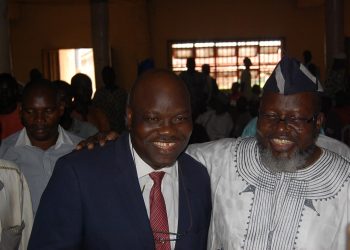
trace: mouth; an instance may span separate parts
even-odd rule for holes
[[[175,149],[176,143],[174,142],[164,142],[156,141],[158,142],[153,142],[153,145],[158,148],[162,150],[163,151],[170,152],[168,151],[173,151]]]
[[[271,140],[276,144],[282,145],[286,145],[294,142],[291,141],[286,139],[281,139],[275,138]]]
[[[273,148],[275,150],[280,152],[287,151],[294,146],[294,142],[285,138],[274,138],[270,140],[271,145]]]
[[[47,131],[47,129],[45,128],[35,128],[34,127],[33,132],[40,134],[46,133]]]

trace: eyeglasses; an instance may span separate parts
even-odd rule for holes
[[[311,118],[307,118],[290,116],[286,116],[283,118],[282,118],[277,114],[259,113],[259,118],[264,120],[269,123],[273,125],[275,125],[281,122],[283,122],[287,125],[285,126],[291,127],[295,129],[299,129],[307,124],[313,123],[316,121],[318,114],[319,113],[315,113]]]
[[[164,243],[170,241],[177,241],[181,239],[183,237],[188,233],[188,230],[187,230],[183,233],[176,233],[160,231],[153,231],[154,239],[154,241],[160,243]],[[166,236],[168,235],[169,237]]]
[[[164,231],[153,231],[153,235],[155,243],[163,243],[171,241],[177,241],[183,238],[192,228],[193,221],[192,216],[192,212],[187,191],[183,178],[179,178],[182,180],[180,184],[181,184],[185,194],[186,203],[189,215],[189,219],[190,219],[188,227],[183,233],[175,233]],[[179,175],[183,175],[181,167],[179,165]]]

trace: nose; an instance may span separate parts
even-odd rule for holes
[[[161,124],[159,128],[159,133],[165,135],[169,135],[174,133],[176,129],[176,125],[170,120],[164,120]]]
[[[38,123],[45,121],[45,114],[42,112],[35,112],[34,115],[34,121]]]
[[[276,128],[276,130],[281,131],[287,130],[289,128],[287,119],[286,118],[282,118],[280,117],[278,121],[277,121],[275,126]]]

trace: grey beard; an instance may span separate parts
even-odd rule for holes
[[[260,156],[261,161],[263,165],[271,171],[274,172],[288,172],[292,173],[297,171],[299,169],[303,168],[306,164],[307,159],[314,151],[316,147],[315,145],[310,146],[309,148],[303,151],[297,151],[292,155],[288,158],[278,158],[274,156],[269,148],[265,148],[260,144],[258,142],[258,145]]]

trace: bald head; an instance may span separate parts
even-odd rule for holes
[[[153,168],[157,169],[169,166],[175,163],[178,156],[186,147],[192,131],[191,111],[189,94],[185,85],[174,73],[164,70],[150,70],[141,75],[135,83],[130,94],[127,112],[127,124],[130,134],[133,147],[141,158]]]
[[[167,95],[173,95],[171,92],[174,90],[182,92],[183,98],[189,101],[189,94],[186,86],[182,80],[174,73],[170,71],[162,69],[153,69],[155,70],[150,70],[141,75],[135,82],[130,92],[129,96],[128,105],[132,106],[135,101],[139,98],[145,97],[149,95],[157,95],[158,92],[167,92]]]

